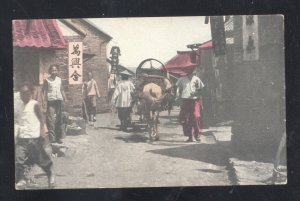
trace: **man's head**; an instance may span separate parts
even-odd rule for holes
[[[94,77],[93,76],[92,72],[88,72],[88,80],[90,80]]]
[[[121,79],[124,80],[128,80],[129,76],[127,75],[121,74]]]
[[[197,76],[197,72],[196,69],[194,70],[186,76],[189,78],[192,78],[193,76]]]
[[[130,73],[126,70],[125,70],[120,73],[122,81],[123,80],[128,80],[128,79],[130,75]]]
[[[20,88],[20,96],[21,100],[25,103],[28,103],[31,98],[33,89],[33,86],[32,85],[28,83],[24,83]]]
[[[59,76],[58,75],[58,65],[57,64],[53,64],[49,66],[48,73],[53,77]]]
[[[115,79],[115,74],[110,74],[109,77],[111,79]]]
[[[187,75],[188,78],[192,78],[193,77],[193,73],[191,73]]]

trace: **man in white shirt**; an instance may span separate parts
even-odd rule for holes
[[[36,164],[40,166],[46,173],[48,177],[48,182],[49,188],[54,188],[54,182],[53,163],[50,156],[47,152],[44,147],[45,128],[45,124],[44,120],[40,106],[37,101],[32,99],[32,93],[33,87],[29,84],[24,84],[20,90],[20,98],[22,102],[20,109],[15,117],[16,118],[15,125],[15,138],[16,142],[15,152],[16,174],[16,182],[17,180],[16,188],[22,188],[26,186],[25,170],[28,165],[32,165]]]
[[[97,98],[100,98],[100,94],[98,88],[97,82],[93,79],[93,75],[92,72],[88,72],[88,81],[84,82],[84,83],[82,87],[82,91],[84,98],[84,99],[86,106],[86,110],[88,111],[84,111],[87,113],[90,123],[91,121],[95,122],[96,120],[96,112],[97,102]]]
[[[107,100],[108,104],[110,102],[116,86],[116,74],[110,74],[108,77],[108,86],[107,84],[108,89]]]
[[[204,85],[200,79],[200,78],[192,74],[187,74],[189,75],[184,76],[179,79],[176,84],[177,88],[177,98],[181,99],[181,107],[180,116],[183,121],[182,123],[184,135],[188,137],[187,142],[192,142],[196,141],[196,140],[200,142],[200,138],[202,130],[201,127],[201,111],[202,107],[201,92],[202,88],[203,90]]]
[[[121,81],[119,81],[115,89],[114,93],[112,97],[112,103],[118,110],[118,116],[120,120],[121,124],[120,130],[126,131],[130,123],[130,114],[132,110],[132,101],[133,103],[132,93],[134,92],[135,88],[132,82],[128,79],[130,75],[128,71],[126,70],[120,73],[121,77]]]
[[[46,98],[47,102],[47,106],[46,121],[49,132],[49,139],[51,143],[55,142],[59,143],[63,143],[62,138],[62,132],[63,134],[62,127],[62,114],[64,102],[66,102],[66,96],[63,88],[62,81],[60,77],[58,77],[58,65],[56,64],[51,64],[48,71],[50,75],[47,79],[44,80],[43,89],[42,88],[43,93]]]

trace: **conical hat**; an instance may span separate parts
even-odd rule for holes
[[[123,70],[125,71],[120,72],[120,75],[126,75],[131,76],[131,75],[128,70]]]

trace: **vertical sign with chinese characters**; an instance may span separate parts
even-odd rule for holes
[[[111,55],[110,60],[111,58],[111,71],[110,73],[114,74],[118,74],[119,57],[121,55],[120,48],[117,46],[113,46],[111,49],[110,53]]]
[[[82,42],[69,42],[69,53],[68,57],[69,73],[69,84],[82,84],[83,65],[82,54],[83,56],[82,47]]]
[[[257,60],[259,59],[259,53],[258,34],[258,16],[256,15],[246,15],[244,16],[243,17],[243,55],[244,61],[248,61]]]

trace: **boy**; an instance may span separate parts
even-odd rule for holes
[[[28,84],[24,84],[20,89],[20,97],[23,103],[22,110],[18,116],[17,124],[18,124],[17,130],[15,130],[16,140],[15,160],[16,164],[16,182],[17,180],[16,189],[22,188],[26,186],[25,174],[25,170],[28,165],[32,165],[36,164],[40,166],[46,173],[48,177],[48,184],[49,188],[53,188],[55,181],[53,171],[53,163],[50,156],[46,151],[43,145],[44,128],[44,121],[42,116],[42,112],[40,106],[37,101],[32,99],[32,93],[33,87]]]
[[[83,86],[82,87],[82,91],[84,98],[84,99],[86,106],[87,113],[90,123],[91,121],[96,122],[96,106],[97,98],[100,98],[100,95],[96,81],[93,78],[92,72],[89,72],[88,75],[88,81],[84,82]]]
[[[62,114],[63,104],[66,100],[66,97],[63,88],[62,81],[60,77],[58,77],[58,65],[53,64],[49,67],[48,71],[50,75],[44,82],[43,89],[44,97],[48,98],[47,99],[47,113],[46,117],[48,130],[49,130],[49,134],[50,142],[52,142],[63,143],[61,137],[62,139]],[[56,113],[56,118],[55,116]]]

